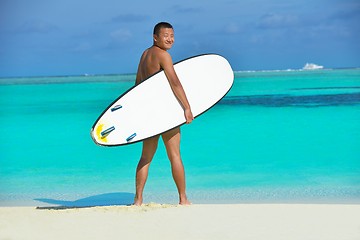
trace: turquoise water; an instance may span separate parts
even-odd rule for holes
[[[339,69],[335,70],[248,72],[235,72],[235,83],[228,95],[212,109],[199,117],[191,124],[182,127],[182,155],[186,171],[188,195],[194,203],[289,202],[360,202],[360,69]],[[110,76],[92,76],[0,79],[1,128],[0,133],[1,148],[0,163],[0,205],[28,205],[41,206],[49,204],[74,205],[100,205],[130,203],[134,192],[134,176],[141,149],[141,143],[125,146],[108,148],[95,145],[90,136],[90,128],[105,107],[134,84],[135,75],[114,75]],[[176,188],[171,177],[170,166],[161,143],[150,169],[149,177],[145,190],[145,202],[177,203]]]

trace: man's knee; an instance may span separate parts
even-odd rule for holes
[[[171,162],[177,162],[181,161],[181,155],[179,151],[175,149],[171,150],[173,151],[168,151],[167,154],[170,161]]]
[[[152,157],[145,156],[141,156],[139,163],[140,165],[144,165],[148,164],[152,162]]]
[[[158,146],[158,142],[159,136],[155,136],[155,137],[150,138],[143,141],[142,153],[142,157],[150,158],[154,155],[156,151]]]
[[[138,164],[137,169],[138,170],[142,169],[143,167],[148,166],[150,165],[152,161],[152,157],[141,156],[141,157]]]

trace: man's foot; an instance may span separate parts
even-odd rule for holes
[[[180,199],[179,204],[182,205],[191,205],[192,203],[187,199],[186,195],[184,196],[180,196]]]
[[[134,205],[137,206],[141,206],[143,202],[142,199],[142,198],[135,197],[134,202],[133,206]]]
[[[185,201],[180,201],[179,204],[182,205],[189,205],[193,204],[189,201],[187,200]]]

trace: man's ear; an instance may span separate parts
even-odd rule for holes
[[[156,42],[157,42],[157,35],[155,34],[153,34],[153,41]]]

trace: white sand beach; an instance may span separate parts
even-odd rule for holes
[[[114,206],[83,208],[55,209],[37,209],[33,207],[0,207],[0,240],[28,240],[84,239],[188,239],[218,239],[242,239],[307,240],[312,239],[317,240],[321,239],[332,240],[360,240],[360,205],[322,204],[260,204],[198,205],[184,206],[153,204],[140,207],[130,206]]]

